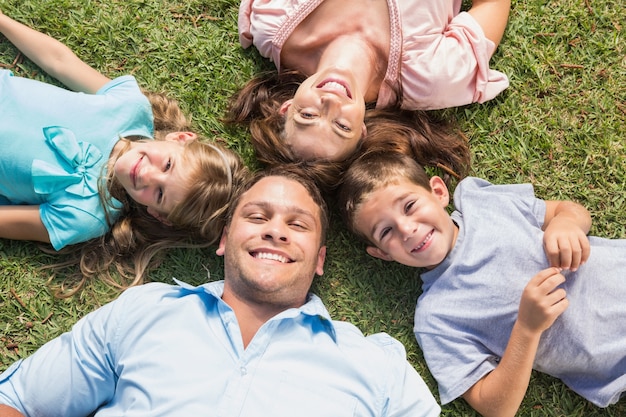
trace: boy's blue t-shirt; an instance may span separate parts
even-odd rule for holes
[[[13,76],[10,71],[0,70],[0,182],[0,205],[39,205],[41,219],[49,234],[52,245],[57,251],[67,245],[79,243],[104,234],[109,229],[98,193],[98,181],[106,172],[106,165],[113,147],[121,137],[132,136],[153,137],[153,118],[150,104],[132,76],[123,76],[110,81],[95,94],[78,93],[36,80]],[[117,212],[112,209],[110,218],[115,219]]]
[[[536,198],[531,184],[493,185],[483,180],[468,177],[459,184],[454,194],[455,211],[451,216],[459,226],[457,242],[448,257],[434,269],[422,274],[423,292],[417,302],[414,331],[430,370],[438,382],[441,401],[445,404],[461,396],[480,379],[496,367],[507,345],[512,328],[516,319],[522,292],[530,279],[537,273],[549,266],[543,247],[543,225],[546,209],[544,201]],[[605,407],[617,401],[626,388],[626,333],[623,328],[626,321],[626,239],[607,239],[590,236],[591,252],[589,260],[575,272],[563,271],[567,281],[563,284],[570,306],[542,336],[533,368],[556,377],[576,392],[598,406]]]

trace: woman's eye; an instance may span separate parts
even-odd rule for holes
[[[352,129],[348,126],[342,123],[338,122],[336,122],[336,125],[342,130],[346,132],[350,132],[351,130]]]

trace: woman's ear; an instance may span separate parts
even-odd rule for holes
[[[279,110],[279,112],[281,116],[285,116],[287,112],[293,101],[293,99],[289,99],[282,104]]]

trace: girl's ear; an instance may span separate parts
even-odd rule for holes
[[[448,189],[443,179],[437,176],[433,176],[430,180],[431,191],[434,196],[438,199],[443,207],[447,207],[449,203],[450,199]]]
[[[282,104],[279,110],[279,112],[281,116],[285,116],[287,112],[293,101],[292,99],[289,99]]]
[[[147,213],[154,217],[159,221],[164,224],[168,226],[172,226],[172,223],[165,218],[166,217],[162,215],[152,208],[147,208]]]
[[[190,141],[196,140],[197,138],[197,134],[193,132],[170,132],[165,136],[165,140],[176,141],[181,142],[179,143],[184,144]]]
[[[390,255],[378,248],[374,246],[367,246],[366,250],[369,255],[373,257],[381,259],[387,261],[393,261],[393,259]]]

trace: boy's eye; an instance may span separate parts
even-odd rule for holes
[[[410,202],[405,205],[405,213],[408,213],[414,205],[416,203],[413,201]]]
[[[382,240],[390,233],[391,229],[390,227],[386,227],[388,228],[384,228],[380,233],[379,241],[380,240]]]

